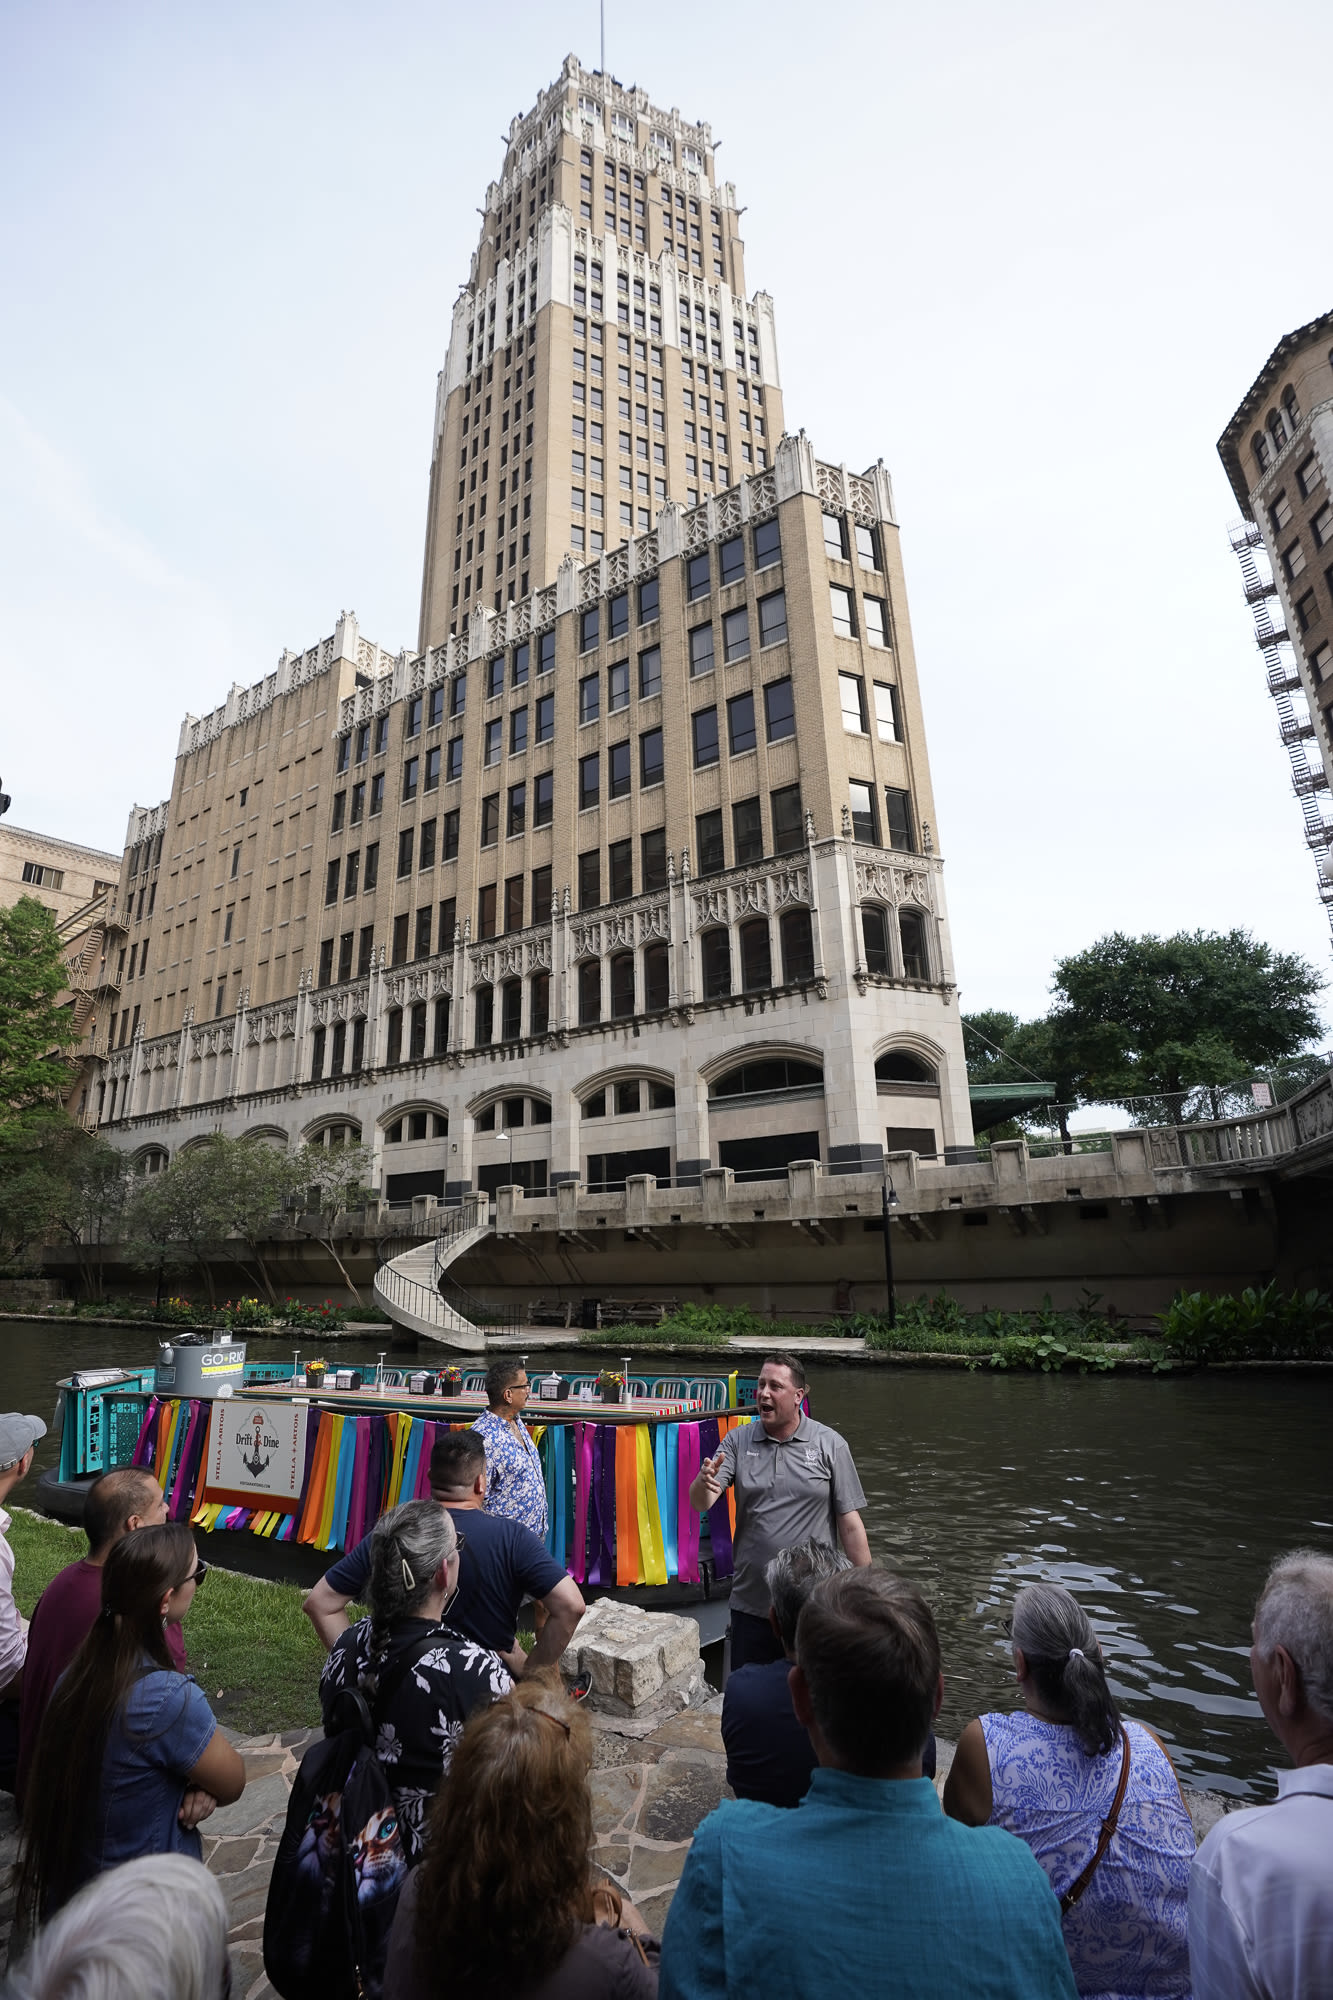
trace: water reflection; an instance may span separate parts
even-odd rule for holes
[[[1116,1696],[1167,1743],[1184,1781],[1246,1797],[1269,1797],[1282,1755],[1264,1724],[1248,1678],[1249,1621],[1255,1595],[1274,1555],[1306,1543],[1333,1551],[1330,1427],[1333,1385],[1321,1379],[1081,1379],[823,1367],[810,1371],[815,1413],[848,1437],[867,1495],[867,1521],[873,1552],[921,1582],[935,1606],[945,1653],[946,1699],[940,1728],[952,1736],[982,1708],[1015,1706],[1011,1657],[1003,1626],[1019,1584],[1047,1577],[1075,1591],[1098,1627]],[[152,1333],[3,1323],[4,1405],[50,1414],[56,1377],[78,1366],[145,1363],[156,1349]],[[291,1358],[290,1341],[251,1342],[253,1358]],[[56,1456],[50,1438],[39,1451],[40,1466]],[[348,1359],[373,1359],[376,1341]]]

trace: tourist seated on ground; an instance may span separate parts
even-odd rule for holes
[[[1207,1834],[1192,1868],[1189,1896],[1190,1956],[1194,2000],[1300,2000],[1333,1994],[1333,1612],[1333,1556],[1313,1550],[1298,1550],[1275,1561],[1255,1609],[1250,1663],[1254,1686],[1266,1720],[1296,1768],[1277,1773],[1277,1802],[1228,1814]]]
[[[378,1751],[394,1793],[408,1866],[418,1860],[424,1838],[426,1809],[470,1713],[509,1691],[512,1680],[500,1656],[458,1633],[445,1619],[457,1589],[462,1542],[449,1513],[432,1501],[415,1501],[394,1508],[380,1518],[370,1536],[370,1570],[366,1593],[370,1615],[343,1633],[324,1664],[319,1693],[327,1731],[338,1727],[337,1701],[342,1689],[359,1690],[373,1708],[382,1679],[408,1657],[413,1662],[376,1714]]]
[[[485,1441],[476,1430],[448,1432],[433,1446],[428,1473],[433,1500],[448,1508],[467,1546],[460,1563],[457,1596],[450,1607],[449,1622],[454,1631],[499,1654],[513,1676],[553,1666],[564,1652],[586,1607],[580,1589],[532,1531],[512,1519],[484,1511],[488,1478]],[[369,1537],[332,1567],[306,1597],[303,1607],[327,1648],[349,1627],[345,1608],[351,1601],[363,1601],[370,1564]],[[527,1597],[544,1608],[545,1622],[530,1655],[520,1648],[516,1639],[520,1608]]]
[[[937,1631],[929,1607],[916,1587],[873,1565],[830,1576],[813,1588],[799,1616],[791,1691],[796,1715],[811,1734],[819,1764],[806,1797],[793,1812],[750,1801],[726,1801],[699,1826],[672,1904],[663,1936],[661,1988],[665,2000],[754,2000],[755,1995],[782,1995],[784,2000],[829,2000],[829,1995],[899,1993],[929,2000],[1073,2000],[1075,1989],[1049,1884],[1025,1845],[997,1829],[967,1829],[946,1818],[920,1760],[943,1692]]]
[[[1062,1901],[1064,1937],[1080,1995],[1115,1996],[1115,2000],[1188,1995],[1187,1896],[1195,1834],[1172,1764],[1160,1740],[1142,1724],[1122,1719],[1107,1684],[1101,1652],[1091,1622],[1068,1590],[1039,1582],[1016,1595],[1011,1624],[1014,1667],[1023,1708],[1015,1713],[988,1712],[965,1727],[944,1790],[945,1811],[967,1826],[1000,1826],[1027,1842]],[[1113,1832],[1104,1846],[1100,1836],[1121,1788],[1125,1780]]]
[[[98,1616],[101,1605],[102,1570],[112,1547],[127,1533],[166,1521],[167,1507],[162,1488],[148,1469],[124,1467],[102,1475],[88,1489],[83,1508],[83,1529],[89,1543],[88,1555],[62,1569],[43,1591],[30,1620],[20,1711],[19,1746],[16,1794],[21,1802],[40,1722],[53,1689]],[[162,1630],[173,1666],[183,1674],[187,1666],[181,1621],[169,1622]]]
[[[529,1682],[469,1721],[431,1811],[431,1835],[422,1864],[409,1878],[396,1911],[383,1990],[398,2000],[590,2000],[648,2000],[657,1993],[657,1947],[635,1909],[609,1882],[593,1883],[588,1856],[594,1839],[590,1790],[591,1734],[584,1712],[571,1705],[554,1677]]]
[[[199,1687],[172,1666],[164,1627],[185,1617],[208,1570],[186,1525],[170,1522],[129,1534],[114,1545],[102,1570],[102,1610],[49,1701],[38,1734],[24,1805],[19,1898],[24,1911],[46,1920],[89,1878],[137,1856],[170,1853],[203,1859],[198,1824],[216,1808],[239,1799],[246,1781],[242,1759],[220,1730]]]
[[[87,1883],[43,1929],[21,1966],[11,1970],[4,1990],[7,2000],[226,2000],[230,1992],[227,1907],[220,1885],[207,1870],[185,1856],[168,1854],[129,1861]]]
[[[809,1734],[794,1714],[789,1683],[799,1612],[813,1587],[827,1576],[853,1567],[845,1552],[821,1541],[807,1541],[772,1558],[764,1574],[772,1601],[769,1614],[772,1630],[784,1649],[781,1660],[743,1666],[730,1673],[724,1688],[721,1731],[727,1754],[727,1781],[737,1796],[785,1808],[795,1808],[808,1791],[817,1760]],[[923,1774],[933,1779],[937,1765],[933,1732],[923,1754]]]

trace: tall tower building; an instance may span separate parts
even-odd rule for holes
[[[437,399],[418,649],[383,650],[344,612],[331,635],[184,725],[169,799],[132,812],[116,907],[127,967],[95,1084],[102,1122],[150,1170],[211,1129],[370,1147],[375,1185],[389,1203],[520,1185],[534,1205],[571,1181],[616,1195],[636,1175],[697,1192],[704,1176],[877,1172],[888,1153],[968,1157],[973,1136],[931,784],[891,483],[882,461],[854,475],[784,428],[771,302],[746,298],[736,192],[716,182],[712,134],[571,61],[514,126],[451,332]]]
[[[1329,802],[1333,773],[1333,312],[1286,335],[1274,349],[1221,436],[1218,449],[1244,518],[1231,534],[1255,628],[1303,816],[1306,842],[1315,858],[1319,891],[1333,925],[1333,809]]]
[[[480,241],[457,302],[437,397],[419,642],[423,649],[460,630],[474,604],[496,610],[550,581],[566,552],[581,561],[651,529],[666,499],[688,507],[768,464],[783,427],[772,301],[762,292],[747,300],[737,190],[717,181],[711,129],[654,106],[645,92],[584,71],[572,55],[530,112],[511,123],[502,174],[487,190]]]

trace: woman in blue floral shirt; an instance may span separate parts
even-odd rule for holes
[[[373,1530],[371,1571],[366,1595],[371,1614],[341,1635],[325,1663],[320,1686],[321,1707],[327,1726],[340,1690],[358,1688],[373,1710],[382,1675],[410,1651],[415,1656],[378,1719],[376,1752],[393,1789],[409,1866],[420,1858],[428,1803],[449,1763],[467,1717],[509,1691],[513,1683],[499,1656],[451,1630],[443,1620],[457,1589],[459,1556],[463,1541],[447,1511],[432,1501],[413,1501],[383,1514]]]
[[[487,1512],[513,1519],[544,1540],[549,1525],[544,1477],[538,1452],[521,1418],[531,1392],[526,1369],[520,1360],[512,1358],[495,1362],[486,1373],[487,1410],[472,1426],[484,1440],[487,1463]]]

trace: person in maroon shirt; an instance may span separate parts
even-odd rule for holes
[[[41,1721],[54,1688],[98,1616],[101,1608],[102,1568],[112,1547],[129,1532],[166,1521],[167,1505],[162,1489],[151,1473],[141,1468],[122,1468],[103,1475],[90,1486],[84,1503],[83,1528],[89,1543],[88,1555],[59,1572],[39,1598],[30,1622],[20,1709],[16,1796],[21,1803]],[[167,1624],[164,1634],[173,1665],[183,1673],[187,1667],[180,1623]]]

